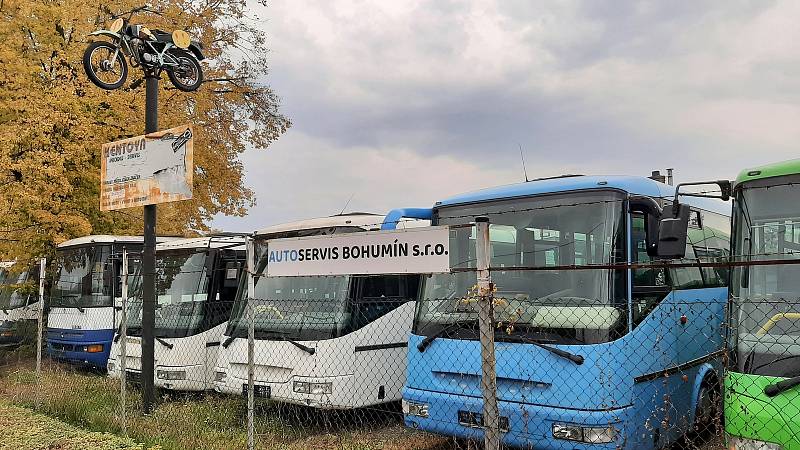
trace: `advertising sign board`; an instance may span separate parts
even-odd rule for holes
[[[106,211],[190,199],[192,198],[193,162],[193,134],[191,125],[185,125],[158,132],[104,144],[102,148],[100,210]]]
[[[312,276],[360,274],[446,273],[450,271],[449,250],[449,228],[444,226],[375,232],[363,232],[295,238],[275,239],[268,241],[268,253],[267,276]]]

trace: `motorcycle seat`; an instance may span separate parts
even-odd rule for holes
[[[173,43],[172,37],[171,33],[155,29],[157,30],[151,30],[157,41],[162,42],[169,43]]]
[[[171,32],[164,32],[166,31],[155,29],[157,30],[152,30],[152,32],[158,42],[170,43],[174,44]],[[201,49],[203,48],[202,44],[198,41],[191,40],[191,44]]]

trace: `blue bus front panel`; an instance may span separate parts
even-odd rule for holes
[[[674,441],[688,430],[693,422],[699,384],[708,377],[720,377],[720,359],[723,335],[721,327],[727,288],[712,288],[672,292],[628,334],[612,342],[589,345],[555,345],[559,348],[584,356],[585,361],[581,366],[534,345],[503,342],[496,342],[496,370],[501,423],[505,444],[526,448],[659,448]],[[480,439],[482,403],[480,387],[480,345],[478,341],[438,338],[422,353],[416,347],[425,337],[412,335],[410,339],[407,383],[403,396],[405,401],[425,405],[427,416],[406,414],[406,424],[411,427],[446,435]],[[613,427],[611,441],[592,444],[554,437],[554,427],[560,427],[561,436],[572,426],[591,428],[591,434],[602,434],[602,428]]]
[[[57,360],[75,364],[85,365],[103,370],[105,371],[114,334],[114,329],[88,330],[78,330],[51,328],[47,328],[47,352],[50,357]],[[102,345],[102,351],[88,351],[90,346],[97,346]]]

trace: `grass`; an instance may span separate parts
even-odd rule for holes
[[[28,355],[0,358],[0,401],[33,410],[88,431],[125,435],[146,446],[169,450],[202,448],[210,450],[239,449],[246,448],[245,408],[243,399],[210,394],[165,397],[150,416],[141,415],[141,397],[135,389],[128,390],[124,431],[118,381],[101,375],[75,371],[45,360],[41,379],[37,385],[33,362]],[[256,418],[257,448],[297,450],[310,448],[352,450],[382,449],[401,450],[447,450],[455,448],[450,440],[407,429],[402,426],[397,413],[388,414],[346,413],[337,417],[313,414],[302,408],[277,408],[271,404],[259,405]],[[337,426],[341,419],[350,426]],[[78,448],[107,448],[84,446]]]
[[[143,446],[128,438],[124,438],[108,433],[89,432],[49,417],[36,413],[24,408],[10,405],[0,400],[0,427],[3,431],[3,438],[0,442],[0,449],[20,449],[81,450],[89,448],[107,450],[142,450]]]
[[[24,349],[14,354],[0,354],[0,428],[4,437],[8,429],[20,444],[10,448],[70,449],[75,448],[139,448],[133,442],[141,443],[145,447],[171,450],[199,448],[213,450],[246,448],[245,409],[243,398],[214,395],[189,395],[165,397],[153,413],[146,417],[141,415],[141,398],[137,390],[130,390],[127,396],[126,421],[126,436],[132,439],[119,441],[128,446],[110,447],[102,440],[107,434],[91,435],[80,442],[77,429],[123,436],[123,425],[118,382],[101,375],[75,371],[45,360],[38,390],[31,352]],[[400,450],[455,450],[459,448],[453,440],[406,429],[400,423],[398,413],[369,411],[331,415],[313,414],[302,408],[277,408],[272,404],[259,404],[256,414],[257,447],[261,449],[290,450],[311,449],[366,450],[377,449]],[[63,440],[53,440],[52,435],[43,435],[39,441],[20,441],[28,438],[26,434],[18,435],[30,425],[26,413],[33,417],[32,409],[72,425],[71,431],[55,432]],[[725,448],[718,439],[701,445],[701,450],[715,450]],[[16,405],[11,419],[4,419],[3,407],[12,408],[11,404]],[[44,417],[35,414],[34,429],[39,431],[38,421]],[[677,446],[674,450],[697,449],[693,444],[682,448]],[[50,443],[38,447],[40,441]],[[18,415],[25,420],[13,419]]]

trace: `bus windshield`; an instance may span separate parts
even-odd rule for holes
[[[250,300],[255,308],[255,337],[261,339],[275,339],[310,340],[327,339],[340,336],[349,321],[347,311],[347,300],[351,276],[303,277],[274,277],[258,276],[255,280],[254,300]],[[246,277],[243,277],[243,286],[239,289],[227,334],[232,336],[246,337],[248,328],[246,304]]]
[[[25,306],[28,300],[31,296],[36,294],[36,288],[29,279],[30,271],[26,268],[20,271],[15,268],[22,266],[16,266],[6,269],[0,268],[0,310],[5,310],[19,308]]]
[[[617,338],[627,330],[627,310],[625,274],[624,270],[594,269],[563,270],[563,266],[583,266],[625,262],[623,194],[611,191],[562,194],[441,208],[437,213],[438,225],[470,224],[476,216],[488,216],[490,220],[491,262],[491,276],[495,287],[495,314],[498,321],[513,325],[514,332],[559,343],[585,344],[603,342]],[[437,274],[426,278],[422,300],[418,302],[414,332],[423,335],[430,335],[455,322],[474,321],[478,318],[475,297],[476,271],[455,271],[449,274]],[[475,268],[475,228],[467,226],[451,228],[450,237],[451,268],[459,269]],[[463,327],[451,336],[466,339],[478,339],[475,328]],[[521,266],[540,270],[520,270]]]
[[[800,264],[779,264],[736,267],[730,285],[735,307],[735,361],[738,371],[752,374],[783,377],[800,376]],[[797,262],[800,257],[800,218],[797,214],[796,200],[800,194],[800,186],[796,184],[745,187],[737,194],[735,216],[735,260],[742,261],[784,260],[788,262]]]
[[[208,256],[204,248],[197,251],[158,252],[156,263],[156,275],[155,279],[157,304],[155,315],[155,335],[159,337],[184,337],[192,335],[202,326],[206,310],[205,305],[209,298],[210,275],[207,270],[207,263]],[[142,278],[139,271],[132,279],[130,285],[130,295],[127,318],[127,325],[132,336],[141,334],[142,318]]]
[[[265,277],[268,260],[268,245],[269,239],[337,234],[365,231],[359,227],[349,226],[334,226],[326,228],[301,230],[292,230],[260,236],[255,242],[255,291],[250,301],[257,310],[255,321],[255,337],[259,339],[282,338],[296,340],[306,340],[327,339],[339,336],[347,321],[345,315],[347,294],[350,287],[351,277],[347,276],[312,277]],[[233,337],[246,337],[248,332],[247,313],[248,298],[247,289],[247,276],[242,276],[227,329],[225,335]]]
[[[56,259],[56,265],[57,269],[53,286],[51,292],[51,307],[77,308],[94,307],[113,307],[112,299],[114,280],[110,258],[111,250],[111,245],[99,245],[59,250]]]

